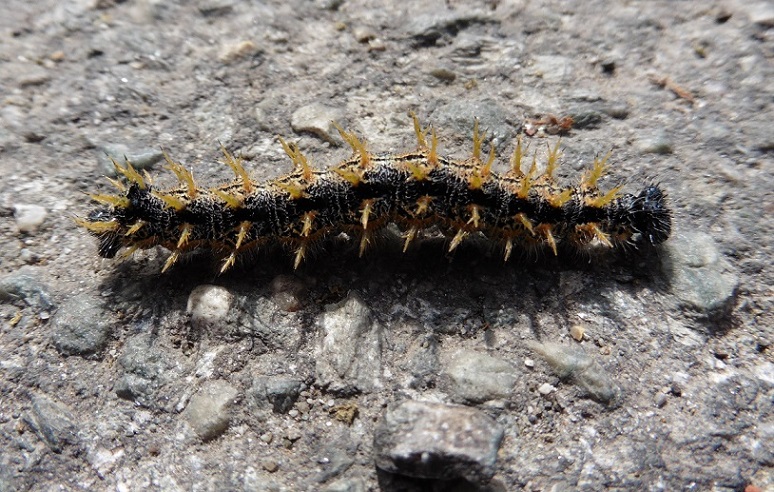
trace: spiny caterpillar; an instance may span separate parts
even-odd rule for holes
[[[119,191],[120,195],[94,194],[90,197],[103,205],[76,222],[99,239],[99,255],[111,259],[124,247],[129,253],[159,245],[171,251],[162,271],[169,269],[183,253],[198,248],[209,248],[224,257],[221,273],[233,266],[240,252],[277,242],[295,251],[294,267],[298,268],[316,241],[342,233],[360,238],[360,255],[366,250],[375,232],[393,223],[401,230],[405,249],[424,230],[435,227],[449,239],[449,253],[472,235],[481,235],[500,244],[506,262],[515,246],[547,249],[557,255],[561,245],[580,250],[591,248],[610,248],[663,243],[671,233],[671,214],[659,185],[649,185],[637,194],[622,194],[619,186],[603,193],[597,185],[606,169],[609,155],[596,159],[577,186],[558,186],[553,177],[559,159],[559,144],[549,150],[545,170],[539,174],[536,155],[526,170],[521,167],[525,152],[519,138],[507,172],[499,174],[491,170],[495,159],[494,148],[482,159],[483,136],[474,124],[472,157],[456,161],[439,154],[436,131],[422,128],[412,113],[418,149],[404,154],[372,154],[361,139],[335,125],[342,137],[353,149],[352,157],[326,170],[314,170],[295,144],[279,140],[295,167],[290,174],[259,184],[251,180],[241,161],[222,148],[226,163],[238,177],[232,182],[212,189],[198,187],[191,172],[165,155],[169,167],[181,184],[170,190],[155,189],[147,173],[143,176],[127,162],[126,166],[113,162],[127,183],[107,178]]]

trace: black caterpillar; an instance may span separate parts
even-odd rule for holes
[[[226,164],[238,175],[235,181],[212,189],[196,185],[192,173],[165,155],[170,169],[178,176],[180,186],[166,190],[155,189],[148,175],[140,175],[129,163],[124,167],[114,162],[116,169],[127,181],[109,180],[120,191],[118,195],[95,194],[90,197],[103,205],[75,221],[99,239],[99,255],[111,259],[124,247],[130,252],[159,245],[172,251],[162,270],[168,270],[184,252],[205,247],[225,257],[221,271],[231,268],[240,252],[278,241],[294,251],[296,269],[315,242],[340,232],[359,237],[361,256],[376,231],[392,223],[402,231],[405,249],[424,230],[435,227],[450,239],[448,251],[452,251],[466,238],[476,233],[500,244],[507,261],[515,245],[524,248],[547,248],[556,255],[562,245],[575,249],[616,248],[665,242],[671,231],[671,214],[659,185],[651,184],[636,194],[620,193],[620,187],[603,192],[596,185],[606,169],[607,156],[597,160],[576,186],[558,186],[553,177],[559,155],[558,144],[549,151],[544,172],[538,173],[536,156],[527,170],[522,170],[523,150],[520,138],[506,173],[498,174],[491,170],[495,157],[493,148],[484,160],[481,155],[482,137],[475,122],[472,157],[458,161],[438,154],[436,132],[421,128],[415,115],[413,123],[419,146],[415,151],[401,154],[372,154],[355,135],[336,127],[355,152],[352,157],[325,170],[313,170],[297,146],[279,139],[295,166],[290,174],[261,183],[253,182],[239,160],[223,149]]]

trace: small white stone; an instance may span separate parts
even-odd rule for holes
[[[555,391],[556,391],[556,387],[548,383],[544,383],[538,388],[538,392],[543,395],[547,395]]]
[[[228,44],[223,47],[219,55],[219,61],[226,63],[230,63],[238,60],[254,56],[261,51],[258,46],[251,40],[244,40],[239,42]]]
[[[535,364],[534,360],[530,358],[526,358],[524,361],[524,365],[529,368],[533,368]]]
[[[39,205],[25,204],[14,205],[14,215],[19,232],[30,233],[36,231],[46,218],[47,212],[45,208]]]
[[[192,316],[192,322],[194,326],[211,326],[225,320],[234,298],[233,294],[223,287],[205,284],[196,287],[189,296],[187,304],[187,312]]]
[[[231,414],[230,410],[234,400],[238,394],[238,390],[223,380],[206,381],[193,397],[185,410],[185,414],[189,423],[199,437],[206,441],[216,438],[228,428]]]
[[[291,116],[291,126],[295,132],[299,133],[306,132],[315,134],[321,138],[335,145],[339,143],[337,137],[338,133],[332,122],[337,121],[341,121],[343,117],[343,113],[339,108],[325,105],[321,103],[314,103],[297,109]]]

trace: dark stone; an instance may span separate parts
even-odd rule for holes
[[[107,314],[99,301],[89,294],[80,294],[69,299],[57,312],[52,321],[52,340],[57,350],[64,355],[90,355],[102,351],[107,343],[110,332],[110,325],[107,319]]]
[[[475,483],[486,483],[493,477],[499,447],[505,431],[490,417],[481,411],[464,406],[408,400],[390,406],[377,426],[374,439],[374,454],[377,467],[388,472],[419,478],[448,480],[461,477]]]
[[[51,298],[47,286],[38,280],[36,275],[33,274],[33,269],[24,267],[0,279],[0,301],[4,301],[13,302],[22,301],[28,306],[43,310],[50,310],[56,307]]]
[[[54,453],[61,453],[67,445],[73,445],[79,443],[72,413],[62,404],[45,395],[34,395],[32,399],[32,411],[23,418],[25,422],[49,447]]]
[[[280,414],[286,413],[291,409],[298,398],[301,390],[303,382],[300,380],[278,376],[273,377],[264,377],[256,378],[253,383],[253,394],[256,399],[268,401],[272,406],[272,412]]]

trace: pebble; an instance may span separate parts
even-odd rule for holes
[[[346,423],[348,425],[352,425],[352,424],[359,413],[359,408],[356,403],[347,403],[340,405],[336,406],[330,409],[330,412],[336,420]]]
[[[191,321],[194,328],[200,329],[211,328],[224,323],[234,299],[234,295],[226,288],[214,285],[204,284],[194,288],[188,298],[186,311],[191,315]]]
[[[117,172],[111,158],[124,167],[128,160],[135,169],[149,169],[155,164],[163,159],[163,154],[159,149],[147,148],[138,148],[134,149],[124,144],[103,144],[98,146],[100,152],[98,158],[98,165],[102,171],[106,176],[115,177]]]
[[[377,467],[388,472],[420,478],[447,480],[462,477],[471,482],[484,484],[494,476],[498,451],[504,435],[504,429],[488,415],[474,408],[431,402],[407,400],[390,406],[379,422],[375,431],[373,448]]]
[[[31,204],[16,204],[14,207],[14,216],[18,230],[23,233],[33,233],[42,225],[47,215],[47,210],[43,206]]]
[[[538,389],[539,393],[545,396],[548,395],[553,392],[557,389],[556,387],[548,383],[543,383]]]
[[[445,373],[449,379],[448,390],[459,399],[466,401],[477,403],[495,399],[505,399],[510,396],[517,379],[515,370],[511,364],[504,360],[481,353],[469,350],[460,350],[451,356],[449,361],[445,366]]]
[[[260,437],[261,440],[267,444],[270,444],[273,440],[273,434],[270,432],[269,432],[262,434]]]
[[[261,464],[263,469],[270,473],[276,472],[279,468],[279,464],[274,460],[268,459],[264,459]]]
[[[22,248],[19,253],[19,259],[23,261],[24,263],[29,264],[34,264],[40,262],[40,256],[33,251],[28,248]]]
[[[312,133],[334,145],[339,145],[338,132],[332,122],[340,122],[345,116],[341,109],[328,106],[321,103],[314,103],[297,109],[291,116],[291,127],[297,133]]]
[[[244,41],[228,44],[223,47],[219,56],[219,61],[226,63],[231,63],[238,60],[255,56],[262,50],[251,40],[242,40]]]
[[[370,309],[356,294],[352,293],[343,302],[329,307],[317,320],[323,335],[315,351],[317,382],[320,386],[327,386],[329,391],[347,394],[357,391],[362,392],[371,392],[381,388],[382,347],[383,327],[373,317]]]
[[[222,434],[228,427],[230,419],[230,409],[238,393],[236,389],[227,382],[220,380],[206,381],[197,393],[191,399],[185,411],[186,418],[198,436],[204,441],[212,440]]]
[[[535,364],[534,360],[530,358],[526,358],[524,361],[524,365],[528,368],[534,368]]]
[[[39,394],[32,396],[32,409],[24,418],[25,423],[46,443],[53,452],[60,453],[64,450],[65,446],[77,444],[79,440],[77,434],[76,420],[68,407],[46,395]]]
[[[740,281],[737,273],[728,261],[723,258],[713,238],[704,232],[694,231],[686,231],[675,236],[665,244],[665,251],[669,254],[666,265],[671,275],[671,290],[683,306],[698,312],[702,316],[709,318],[728,315],[735,304]]]
[[[673,141],[666,132],[661,132],[652,137],[643,139],[638,142],[639,151],[643,154],[660,154],[662,155],[674,153],[674,145]]]
[[[658,408],[662,408],[666,405],[668,400],[668,396],[663,393],[659,393],[655,396],[654,401],[654,405]]]
[[[83,356],[101,352],[105,347],[108,341],[111,329],[108,316],[101,302],[92,295],[83,293],[69,298],[59,309],[53,317],[51,335],[54,346],[60,354],[68,356],[73,355]]]
[[[37,270],[33,267],[25,266],[10,274],[0,279],[0,301],[11,302],[15,303],[22,301],[26,305],[39,310],[51,311],[56,307],[49,294],[47,286],[38,280]]]
[[[669,391],[673,396],[677,397],[681,397],[682,395],[682,388],[681,384],[675,381],[676,382],[672,382],[671,387],[670,385]]]
[[[33,63],[23,62],[14,62],[6,63],[4,67],[4,72],[9,74],[13,73],[17,82],[19,87],[23,88],[42,85],[48,82],[51,78],[50,72],[42,66]]]
[[[37,132],[33,130],[26,130],[22,135],[25,142],[32,143],[37,143],[41,142],[45,140],[46,136]]]
[[[284,414],[291,410],[299,396],[304,381],[292,378],[279,376],[265,376],[255,378],[252,385],[251,394],[255,402],[261,407],[265,401],[272,405],[272,412],[279,414]]]
[[[279,275],[272,280],[270,285],[272,293],[272,301],[281,309],[288,312],[295,312],[300,310],[303,305],[302,298],[306,289],[302,281],[296,277],[288,275]]]
[[[574,382],[588,393],[591,397],[600,402],[608,404],[613,404],[617,402],[617,398],[620,392],[616,384],[603,368],[592,358],[579,349],[566,346],[556,343],[541,343],[529,341],[525,341],[526,345],[542,356],[560,378],[571,377]],[[537,390],[545,395],[542,390],[550,392],[556,389],[546,383]]]
[[[198,9],[201,14],[206,17],[217,17],[226,15],[232,13],[236,4],[236,0],[206,0],[198,2]]]
[[[284,292],[279,292],[272,295],[272,301],[282,310],[288,312],[295,312],[301,310],[302,304],[298,297],[291,293],[286,291]]]
[[[292,442],[298,441],[302,436],[301,432],[297,429],[296,428],[292,428],[287,430],[286,437],[287,439]]]
[[[626,119],[631,111],[629,105],[625,102],[621,102],[613,101],[599,106],[599,111],[613,118],[618,119]]]
[[[386,51],[387,47],[385,43],[381,39],[377,38],[373,39],[368,42],[368,50],[372,52],[379,51]]]
[[[585,328],[583,326],[579,325],[573,325],[570,329],[570,333],[573,339],[574,339],[579,342],[583,340],[585,332]]]
[[[598,111],[590,109],[578,109],[569,111],[569,115],[573,120],[572,128],[577,130],[580,129],[592,129],[597,128],[603,123],[603,115]]]
[[[456,74],[454,71],[441,67],[431,69],[429,73],[434,77],[444,82],[448,83],[453,82],[456,78]]]

